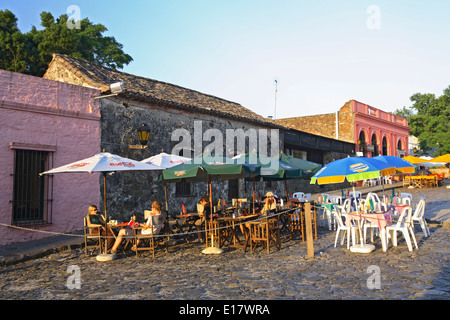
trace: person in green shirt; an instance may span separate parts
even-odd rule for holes
[[[110,229],[109,228],[105,228],[106,224],[105,225],[105,220],[102,214],[98,211],[97,206],[93,205],[90,205],[88,210],[87,221],[88,227],[92,229],[91,232],[93,234],[98,234],[99,231],[102,237],[103,236],[107,237],[108,243],[108,252],[113,247],[114,243],[114,235]]]

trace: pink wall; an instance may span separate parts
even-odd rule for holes
[[[36,77],[0,70],[0,126],[1,130],[0,141],[0,223],[10,225],[12,220],[13,181],[14,163],[14,149],[53,150],[53,168],[94,155],[100,151],[100,115],[97,101],[91,97],[99,95],[99,91]],[[53,182],[52,224],[29,227],[37,230],[64,233],[83,229],[82,217],[87,213],[88,204],[98,204],[100,195],[99,174],[77,173],[54,174]],[[0,225],[0,245],[51,236],[51,233],[26,231]]]
[[[401,142],[402,150],[406,153],[403,155],[408,155],[408,143],[409,129],[407,119],[400,117],[394,115],[372,107],[352,99],[352,111],[355,112],[355,143],[357,143],[362,130],[365,135],[366,143],[372,144],[372,137],[375,133],[378,149],[382,153],[382,142],[383,138],[386,138],[387,144],[387,155],[399,156],[397,149],[399,141]],[[367,156],[371,156],[372,152],[368,152]]]

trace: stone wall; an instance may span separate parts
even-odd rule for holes
[[[108,152],[137,160],[142,160],[162,152],[171,153],[173,148],[183,140],[178,137],[171,142],[172,133],[177,129],[185,129],[190,133],[192,148],[194,150],[194,122],[201,123],[200,137],[209,129],[219,129],[225,141],[226,129],[271,129],[259,126],[255,126],[249,122],[243,122],[217,117],[209,114],[195,113],[168,107],[162,104],[153,104],[128,100],[124,101],[119,98],[106,98],[101,100],[101,148]],[[151,172],[122,172],[107,176],[107,195],[108,215],[115,219],[129,219],[134,209],[139,217],[143,217],[143,210],[150,209],[152,200],[159,200],[164,204],[165,200],[164,191],[164,185],[158,181],[159,171]],[[183,203],[189,212],[196,211],[196,204],[201,196],[207,195],[207,183],[192,183],[192,196],[182,197],[175,195],[175,183],[166,183],[167,189],[169,213],[180,213]],[[142,150],[130,149],[129,145],[139,144],[137,130],[143,123],[150,127],[150,137],[147,149]],[[225,199],[228,205],[228,181],[213,181],[212,186],[213,201],[217,203],[218,199]],[[269,190],[279,194],[284,194],[284,183],[272,183],[272,187],[267,188],[267,182],[256,182],[256,192],[262,196]],[[252,185],[249,181],[246,186],[241,178],[239,185],[240,197],[252,194]],[[212,141],[203,137],[202,148],[203,152]],[[280,151],[283,147],[283,139],[280,131],[279,138]],[[270,156],[270,145],[267,152]]]
[[[276,120],[277,123],[281,124],[294,129],[334,139],[336,139],[336,113],[330,113],[326,114],[322,114],[281,119]],[[354,114],[352,111],[352,101],[348,101],[338,112],[338,140],[354,143],[355,142],[353,129],[354,127]]]

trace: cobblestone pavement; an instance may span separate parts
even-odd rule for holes
[[[0,268],[0,299],[92,300],[125,299],[138,300],[142,299],[231,300],[330,299],[433,299],[446,300],[450,298],[450,276],[449,251],[450,229],[431,225],[431,237],[424,238],[419,226],[416,226],[416,236],[419,248],[410,253],[404,241],[400,239],[398,247],[393,247],[391,242],[387,252],[382,251],[379,239],[375,239],[376,250],[369,254],[352,253],[343,246],[334,247],[335,232],[320,227],[318,240],[314,241],[315,258],[306,258],[306,243],[298,239],[283,242],[281,250],[266,254],[265,250],[260,249],[253,254],[237,249],[218,255],[204,255],[202,244],[179,244],[171,247],[168,254],[159,252],[154,260],[148,253],[136,259],[134,254],[119,254],[117,260],[99,263],[95,257],[86,257],[82,248],[55,253],[44,257]],[[440,196],[425,190],[428,209],[435,205],[442,206],[442,202],[450,203],[447,191],[444,187]],[[80,283],[75,282],[79,274]]]

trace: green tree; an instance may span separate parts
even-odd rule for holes
[[[450,153],[450,86],[444,90],[443,95],[437,97],[433,94],[423,94],[417,93],[409,98],[414,103],[408,108],[404,107],[395,111],[395,114],[407,118],[411,129],[410,134],[416,136],[419,140],[420,147],[423,151],[427,151],[433,148],[437,147],[434,157],[443,154]]]
[[[87,18],[80,21],[80,28],[71,28],[67,26],[68,17],[65,13],[55,20],[52,14],[48,12],[41,12],[41,25],[44,29],[38,30],[34,25],[28,33],[22,34],[17,27],[17,19],[11,11],[0,11],[0,45],[3,51],[0,61],[0,67],[7,70],[21,72],[41,77],[45,72],[52,58],[53,53],[65,54],[97,63],[101,65],[115,69],[122,68],[133,60],[131,56],[123,52],[123,45],[117,42],[114,37],[102,36],[107,28],[100,24],[94,24]]]
[[[0,11],[0,69],[18,72],[24,72],[26,69],[26,61],[25,42],[23,34],[20,31],[17,26],[17,19],[11,11],[6,10],[4,11]]]

